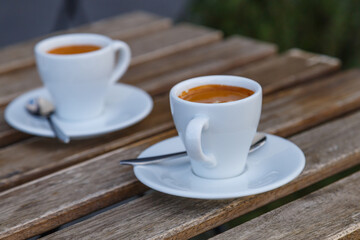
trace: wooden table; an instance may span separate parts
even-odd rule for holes
[[[215,236],[214,239],[360,239],[360,110],[360,73],[358,69],[340,70],[340,61],[334,58],[294,49],[278,54],[276,45],[238,36],[233,36],[223,39],[220,31],[184,23],[173,25],[168,19],[141,12],[135,12],[63,32],[91,32],[104,34],[126,41],[131,47],[133,57],[130,68],[121,81],[140,87],[151,94],[155,104],[152,113],[143,121],[129,128],[93,139],[73,141],[67,146],[55,140],[27,135],[11,128],[4,122],[3,111],[10,100],[24,92],[41,85],[34,65],[33,46],[41,38],[0,49],[0,207],[0,238],[23,239],[41,234],[46,239],[160,239],[165,238],[180,239],[193,237],[231,221],[221,229],[232,228]],[[119,160],[135,157],[146,148],[159,141],[176,135],[169,109],[168,91],[175,83],[191,77],[212,74],[229,74],[245,76],[258,81],[264,88],[263,110],[259,130],[289,138],[303,150],[306,156],[306,167],[300,176],[290,183],[270,192],[236,199],[215,201],[190,199],[172,196],[150,190],[135,179],[131,166],[119,166]],[[233,225],[246,214],[279,199],[291,202],[237,226]],[[317,190],[308,194],[310,185]],[[326,185],[335,178],[336,182]]]

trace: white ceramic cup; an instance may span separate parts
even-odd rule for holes
[[[255,136],[261,113],[262,99],[262,90],[260,85],[256,82],[246,78],[235,76],[218,75],[216,76],[209,76],[199,77],[183,81],[174,86],[170,92],[170,99],[171,111],[176,128],[184,144],[189,157],[191,161],[191,166],[194,173],[198,176],[206,178],[218,179],[234,177],[241,174],[245,170],[246,161],[252,140]],[[235,86],[249,89],[255,92],[250,96],[240,100],[223,103],[198,103],[184,100],[178,97],[182,92],[195,87],[209,84],[215,84]]]
[[[112,39],[103,35],[80,33],[78,34],[69,34],[52,37],[41,41],[35,46],[35,53],[38,71],[43,82],[50,94],[56,108],[56,114],[63,119],[68,120],[86,120],[97,116],[103,111],[105,99],[109,87],[113,84],[124,74],[128,67],[131,59],[131,53],[128,45],[124,42]],[[63,55],[47,53],[48,51],[58,47],[72,45],[81,45],[86,44],[101,46],[101,49],[87,53]],[[119,57],[116,61],[117,53]]]

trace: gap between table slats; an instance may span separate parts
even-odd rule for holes
[[[68,221],[79,217],[129,196],[130,192],[128,188],[122,196],[121,189],[137,182],[130,168],[123,167],[118,165],[119,160],[137,156],[138,153],[148,146],[175,133],[171,130],[170,134],[157,136],[152,139],[143,141],[144,145],[140,146],[141,142],[130,146],[107,153],[96,158],[17,187],[0,194],[0,205],[2,228],[0,232],[0,236],[27,237],[46,231]],[[263,117],[260,129],[274,133],[285,135],[296,132],[282,129],[293,129],[300,131],[330,119],[360,106],[360,70],[351,70],[311,83],[301,85],[295,89],[290,89],[264,98]],[[303,134],[291,139],[303,149],[307,155],[308,164],[306,168],[315,166],[308,163],[314,162],[316,168],[307,170],[302,175],[303,177],[289,185],[269,193],[265,198],[246,198],[245,202],[235,202],[237,207],[233,209],[234,203],[225,206],[225,209],[229,208],[229,212],[218,212],[220,218],[211,218],[207,221],[194,225],[189,225],[189,231],[176,232],[176,235],[197,234],[224,222],[254,208],[258,201],[262,205],[303,187],[307,186],[323,178],[355,164],[359,160],[354,158],[358,152],[352,152],[360,146],[354,146],[360,134],[348,130],[357,128],[359,114],[354,118],[347,118],[355,121],[337,121],[335,126],[344,125],[344,128],[336,127],[331,131],[332,124]],[[336,144],[345,144],[337,148],[328,148],[328,144],[332,143],[342,134],[350,134],[349,137]],[[320,159],[328,161],[330,155],[340,154],[333,161],[325,162],[326,167],[317,170]],[[314,141],[318,138],[315,150],[309,140]],[[172,201],[177,199],[169,196],[161,195],[164,199],[168,198]],[[270,114],[277,118],[276,123],[269,118]],[[325,89],[333,95],[319,93]],[[179,205],[184,199],[179,198],[175,205]],[[21,152],[31,148],[28,146],[16,152]],[[175,230],[185,229],[183,225],[175,225],[180,227]],[[328,150],[319,152],[322,146]],[[327,134],[335,134],[328,137],[322,137]],[[158,202],[156,195],[152,199]],[[249,199],[255,199],[250,205]],[[323,154],[325,158],[317,158]],[[311,149],[314,153],[308,154]],[[245,205],[244,209],[238,207]],[[192,202],[187,203],[192,207]],[[134,192],[138,192],[135,187]],[[312,119],[311,123],[308,119]],[[214,219],[215,223],[210,219]]]
[[[360,239],[360,171],[352,175],[341,180],[302,198],[281,207],[236,227],[216,236],[211,240],[218,240],[225,239],[230,240],[241,239],[245,240],[264,239],[272,240],[279,239],[297,240],[320,239]]]
[[[306,166],[302,174],[293,181],[277,189],[261,194],[230,200],[200,200],[177,197],[155,192],[95,216],[91,218],[49,235],[44,239],[70,239],[75,237],[79,239],[95,238],[108,239],[186,239],[213,228],[275,200],[297,191],[341,171],[360,163],[360,111],[352,115],[333,121],[290,138],[296,144],[304,151],[306,158]],[[276,236],[276,231],[280,228],[274,228],[269,224],[267,231],[263,236]],[[258,229],[250,222],[247,228],[252,237],[258,233]],[[315,207],[321,211],[324,206],[317,202]],[[339,195],[342,199],[341,204],[346,204],[346,199]],[[353,197],[351,208],[360,201],[355,202]],[[281,221],[286,221],[288,227],[289,222],[280,215]],[[302,220],[309,222],[307,214]],[[225,236],[218,239],[230,239]],[[236,240],[240,235],[234,234]],[[270,219],[264,222],[271,223]],[[276,223],[276,219],[271,218]]]
[[[33,48],[38,41],[56,35],[81,32],[102,34],[107,35],[113,38],[126,40],[169,28],[171,25],[170,19],[161,17],[145,12],[132,12],[108,19],[103,20],[67,30],[56,32],[24,42],[8,46],[0,49],[0,74],[14,70],[34,65],[35,61],[34,62]]]

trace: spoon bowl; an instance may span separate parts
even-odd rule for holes
[[[44,98],[32,98],[27,102],[25,107],[28,112],[33,115],[36,116],[45,117],[48,122],[54,134],[61,142],[65,143],[69,143],[70,139],[52,119],[51,117],[54,112],[55,112],[55,108],[53,104],[51,102]]]

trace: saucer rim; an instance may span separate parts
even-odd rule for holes
[[[266,192],[273,190],[282,186],[290,182],[300,175],[304,169],[306,164],[306,160],[305,156],[303,152],[297,145],[290,141],[284,138],[275,135],[269,134],[265,134],[269,139],[274,138],[278,138],[287,141],[299,155],[299,159],[298,161],[299,167],[289,175],[273,184],[264,186],[250,190],[237,192],[227,193],[221,193],[219,194],[198,192],[175,189],[161,185],[153,181],[149,183],[146,178],[142,177],[138,170],[147,166],[142,165],[136,166],[135,165],[133,170],[135,175],[140,182],[149,187],[155,190],[163,193],[172,195],[182,197],[197,199],[219,200],[224,199],[229,199],[243,197]],[[213,181],[224,181],[235,180],[241,175],[232,178],[220,179],[211,179],[201,178],[201,181],[208,181],[210,185]],[[179,136],[175,136],[156,143],[159,144],[170,139],[179,138]],[[186,157],[182,157],[183,161],[187,161]],[[147,148],[139,155],[140,157],[143,152],[149,148]],[[193,175],[197,178],[200,178],[199,176]],[[150,147],[154,146],[155,144],[151,146]]]
[[[135,91],[139,92],[143,95],[146,100],[146,105],[140,114],[136,115],[136,117],[129,120],[125,121],[120,124],[113,125],[106,128],[102,128],[90,132],[66,133],[73,139],[83,139],[102,135],[124,129],[135,124],[139,122],[148,116],[151,112],[153,108],[154,104],[152,99],[150,95],[145,91],[140,88],[128,84],[122,83],[117,83],[113,85],[118,89],[124,88],[131,89]],[[35,88],[23,93],[11,101],[6,107],[4,113],[4,118],[7,124],[17,130],[31,135],[43,137],[55,138],[55,136],[50,129],[38,128],[24,124],[23,122],[15,120],[9,116],[11,110],[14,110],[15,106],[14,106],[18,101],[22,101],[28,95],[30,96],[39,91],[41,96],[45,90],[47,91],[46,87],[42,86],[43,87]],[[97,117],[92,119],[80,121],[76,121],[76,124],[86,123],[89,121],[96,120],[96,118],[101,117],[101,115]],[[63,120],[57,117],[55,120],[57,122],[69,123],[69,121]],[[35,115],[31,117],[37,118]]]

